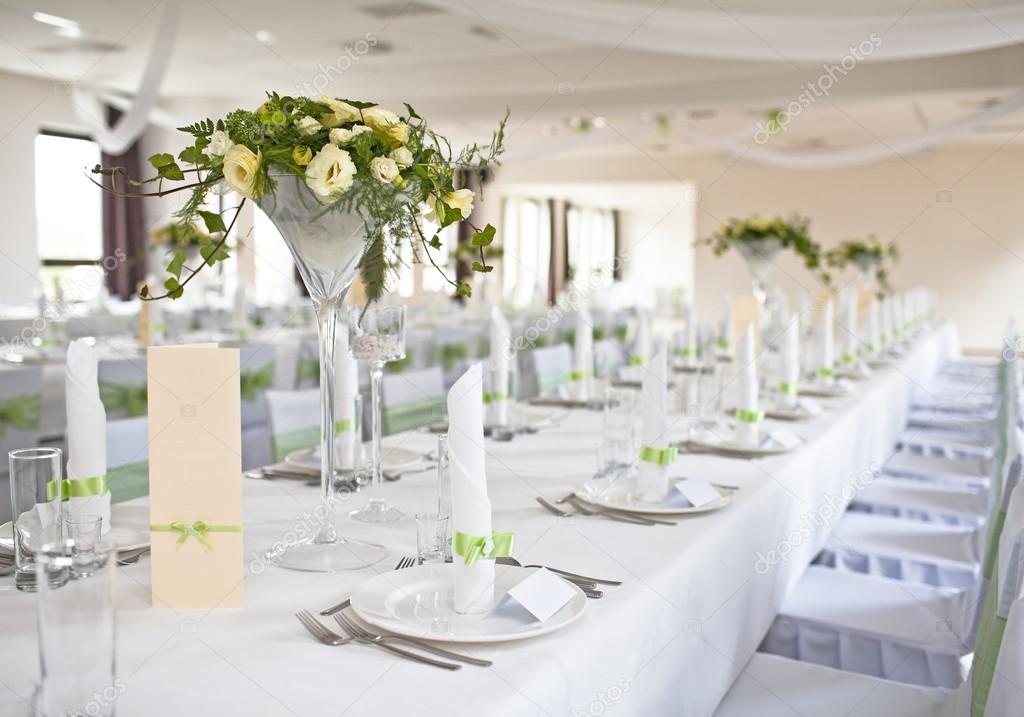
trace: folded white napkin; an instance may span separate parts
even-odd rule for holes
[[[686,341],[684,358],[684,362],[687,367],[696,367],[698,364],[697,349],[698,344],[697,335],[697,320],[695,308],[692,304],[687,304],[685,308],[686,332]]]
[[[834,346],[833,314],[834,310],[832,300],[826,300],[820,314],[818,342],[819,351],[817,372],[819,380],[826,382],[832,381],[834,377],[835,351]]]
[[[488,397],[488,420],[491,425],[504,426],[509,423],[509,392],[510,388],[509,369],[511,354],[510,326],[501,309],[494,305],[491,309],[490,360],[493,371],[492,375],[494,384],[491,388],[492,395]]]
[[[755,344],[754,323],[749,323],[746,328],[739,342],[737,357],[739,384],[739,396],[736,420],[736,438],[740,445],[751,447],[759,446],[760,425],[763,417],[759,409],[757,369],[757,360],[755,352]]]
[[[358,467],[357,451],[361,449],[361,438],[356,435],[355,397],[358,393],[358,363],[349,351],[349,340],[348,331],[339,331],[335,353],[335,369],[336,403],[335,416],[338,427],[335,440],[337,467],[342,470],[352,470]]]
[[[879,301],[873,297],[870,302],[868,314],[868,334],[869,350],[872,354],[876,354],[880,351],[882,342],[881,314]]]
[[[799,403],[798,395],[800,372],[800,314],[793,314],[784,328],[784,334],[782,338],[782,357],[779,384],[778,388],[783,408],[792,410],[798,407]]]
[[[641,457],[636,480],[635,494],[643,501],[657,503],[663,499],[668,489],[668,469],[673,461],[672,451],[669,447],[669,437],[667,417],[667,367],[666,342],[660,342],[659,346],[643,372],[641,394],[643,412]]]
[[[576,319],[574,347],[574,370],[570,387],[572,399],[585,401],[591,398],[591,392],[594,362],[592,317],[585,303],[579,306]]]
[[[65,502],[65,509],[72,515],[99,515],[103,522],[102,532],[106,533],[110,527],[110,490],[97,494],[74,495],[77,493],[92,493],[97,483],[106,476],[106,419],[105,410],[100,398],[97,374],[97,360],[94,349],[89,343],[80,339],[71,342],[67,350],[65,391],[67,423],[66,436],[68,453],[67,476],[71,497]]]
[[[856,329],[858,324],[857,295],[854,291],[848,290],[842,293],[843,308],[844,346],[842,359],[844,364],[855,367],[859,364],[859,341]]]
[[[723,353],[730,354],[735,350],[735,316],[734,301],[732,295],[726,295],[724,302],[724,313],[722,329],[720,337],[720,347]]]
[[[644,363],[651,358],[650,316],[646,309],[638,309],[636,318],[637,324],[637,330],[633,350],[633,361],[639,363]]]
[[[480,364],[473,364],[451,387],[447,400],[449,419],[449,452],[452,490],[451,517],[453,548],[457,551],[460,533],[466,536],[490,536],[492,532],[491,507],[487,492],[485,464],[483,426],[482,371]],[[481,559],[467,566],[462,555],[456,553],[453,557],[454,577],[454,609],[460,613],[478,613],[490,610],[494,602],[494,559]]]

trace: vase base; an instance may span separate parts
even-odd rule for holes
[[[311,540],[291,545],[272,560],[276,566],[288,569],[309,572],[336,572],[348,570],[355,570],[370,566],[382,560],[387,554],[386,548],[381,545],[340,538],[333,543],[315,543]]]
[[[355,520],[368,523],[395,523],[405,520],[407,516],[404,512],[397,508],[389,506],[383,501],[372,500],[364,507],[353,511],[349,513],[349,517]]]

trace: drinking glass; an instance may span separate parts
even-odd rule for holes
[[[371,424],[372,432],[370,497],[366,506],[350,513],[351,517],[357,520],[374,523],[390,523],[405,519],[405,514],[400,510],[388,505],[382,496],[383,479],[382,468],[382,421],[381,386],[384,363],[405,358],[405,334],[404,329],[405,307],[381,307],[372,305],[352,307],[349,316],[349,346],[353,357],[368,364],[371,382]]]
[[[43,545],[60,539],[62,502],[62,450],[55,448],[32,448],[9,451],[9,468],[15,560],[15,583],[18,590],[33,592],[36,588],[35,556]]]
[[[444,563],[446,558],[448,526],[450,518],[436,513],[415,514],[417,551],[417,565],[428,563]]]
[[[113,715],[115,702],[124,689],[124,684],[115,677],[115,620],[116,546],[109,542],[98,542],[89,553],[79,552],[70,540],[60,540],[44,546],[36,553],[35,564],[38,586],[37,615],[41,681],[37,695],[37,713],[47,715]]]
[[[516,430],[515,421],[512,415],[518,388],[518,378],[514,356],[506,365],[503,377],[501,368],[490,362],[484,365],[483,378],[483,389],[486,408],[486,424],[490,436],[496,440],[511,440]]]
[[[603,477],[630,469],[637,462],[639,455],[638,410],[639,403],[637,391],[629,388],[608,387],[605,391],[603,422],[603,434],[598,457],[599,464],[598,477]]]

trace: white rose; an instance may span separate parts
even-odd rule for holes
[[[315,135],[322,127],[321,123],[309,116],[305,116],[296,121],[296,126],[303,135]]]
[[[404,168],[411,166],[414,162],[414,158],[410,150],[405,147],[398,147],[389,154],[389,157],[395,161],[399,167]]]
[[[305,180],[307,185],[315,194],[320,202],[324,204],[333,203],[352,186],[356,172],[356,168],[347,151],[339,148],[332,144],[326,144],[313,158],[305,168]]]
[[[364,125],[356,124],[349,129],[341,128],[335,128],[330,130],[329,135],[329,140],[331,143],[341,147],[348,145],[359,135],[366,132],[372,132],[371,128]]]
[[[399,168],[394,159],[383,157],[375,157],[370,161],[369,168],[370,174],[379,181],[387,183],[393,182],[399,175]]]
[[[322,117],[324,124],[331,127],[335,127],[339,125],[357,120],[361,117],[358,109],[352,105],[337,99],[322,95],[319,102],[328,105],[331,109],[334,115],[327,117]]]
[[[379,107],[373,107],[362,110],[362,116],[364,123],[380,134],[400,144],[404,144],[408,141],[409,131],[408,125],[400,120],[397,114],[389,110]]]
[[[262,178],[260,170],[262,158],[261,153],[253,153],[246,145],[236,144],[228,149],[224,156],[223,171],[225,181],[230,188],[248,198],[254,198],[261,188]]]
[[[444,195],[442,199],[449,207],[459,210],[463,219],[468,218],[473,210],[473,205],[474,195],[472,191],[464,188]],[[438,200],[434,195],[430,195],[427,201],[427,209],[426,216],[427,220],[440,225],[440,217]]]
[[[215,130],[211,135],[207,150],[207,154],[212,157],[218,156],[224,156],[227,152],[234,144],[226,131],[220,130]]]

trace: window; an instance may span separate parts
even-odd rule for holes
[[[502,235],[502,271],[504,300],[515,308],[546,303],[550,268],[551,236],[551,223],[548,202],[511,198],[505,203]]]
[[[103,283],[103,270],[100,264],[103,257],[102,191],[84,177],[83,172],[101,162],[101,153],[98,145],[88,138],[48,132],[37,135],[35,142],[35,192],[38,251],[41,262],[40,276],[46,292],[53,298],[58,282],[67,301],[87,301],[96,297]]]
[[[452,224],[440,231],[438,236],[441,243],[440,249],[432,249],[431,254],[435,262],[442,267],[449,278],[455,279],[455,252],[458,242],[458,224]],[[454,294],[455,287],[450,284],[433,266],[424,254],[425,250],[421,247],[422,287],[424,292],[443,292],[449,295]],[[437,225],[424,221],[423,231],[428,238],[432,237]]]
[[[285,305],[296,296],[296,283],[294,271],[294,261],[286,244],[277,228],[262,210],[254,207],[253,234],[254,261],[253,266],[254,271],[255,295],[273,305]],[[231,211],[225,221],[230,221]]]
[[[570,206],[566,213],[566,227],[568,255],[568,262],[572,278],[577,281],[608,280],[612,278],[615,256],[615,216],[611,210]]]

